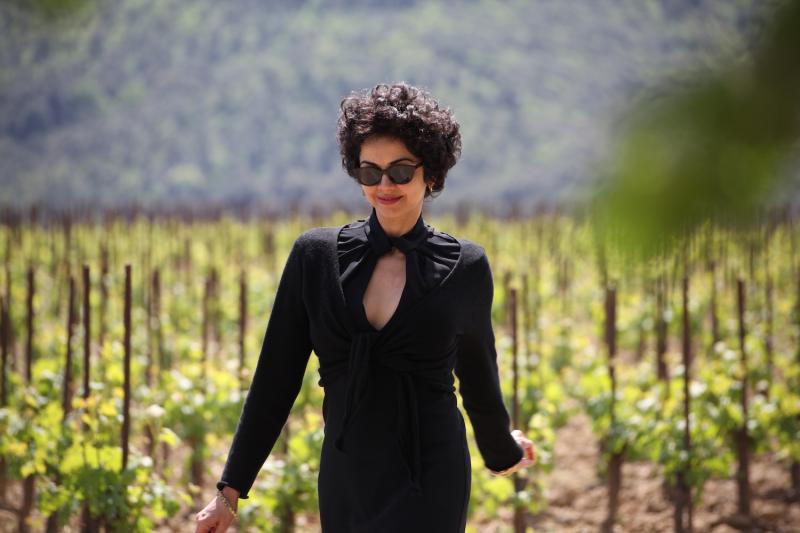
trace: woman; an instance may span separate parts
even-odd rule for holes
[[[197,516],[197,532],[224,532],[232,521],[239,498],[245,498],[284,425],[300,387],[311,350],[319,357],[320,385],[324,387],[323,416],[325,424],[318,485],[321,526],[324,533],[367,532],[464,532],[472,477],[464,420],[457,406],[453,370],[459,379],[459,391],[485,465],[496,475],[508,475],[535,462],[532,442],[518,430],[511,431],[499,384],[491,316],[493,279],[484,248],[468,240],[455,238],[424,223],[421,213],[424,199],[442,191],[447,173],[462,151],[459,127],[450,110],[441,108],[427,92],[403,83],[352,94],[342,100],[337,133],[344,168],[359,184],[372,209],[369,217],[342,226],[313,228],[300,235],[294,243],[280,281],[254,376],[215,498]]]

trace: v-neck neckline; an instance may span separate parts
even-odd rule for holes
[[[402,311],[402,307],[407,297],[409,282],[407,274],[408,274],[408,255],[404,255],[403,261],[406,272],[406,277],[400,297],[392,314],[385,324],[380,329],[376,328],[368,319],[366,308],[363,300],[372,277],[377,266],[377,259],[366,285],[363,294],[361,295],[359,309],[364,322],[373,332],[378,333],[382,332],[387,327],[394,317],[397,314]]]
[[[371,333],[380,337],[386,334],[402,316],[409,312],[422,302],[432,296],[444,286],[461,265],[464,253],[464,244],[456,238],[459,245],[459,252],[455,263],[452,268],[436,286],[416,300],[401,308],[402,301],[408,288],[407,278],[397,308],[390,318],[379,331],[371,325]],[[352,332],[358,332],[357,322],[352,314],[340,279],[341,273],[338,256],[338,243],[340,232],[349,224],[343,224],[331,233],[333,241],[330,257],[333,262],[334,281],[338,298]],[[363,309],[363,294],[361,305]]]

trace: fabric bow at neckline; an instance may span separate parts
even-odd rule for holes
[[[400,236],[390,236],[385,232],[378,219],[375,208],[373,207],[365,230],[370,245],[376,254],[380,256],[390,251],[392,247],[397,247],[402,253],[407,254],[416,249],[428,236],[428,230],[424,222],[421,213],[414,226],[407,232]]]

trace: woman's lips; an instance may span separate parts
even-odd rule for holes
[[[384,204],[393,204],[397,202],[401,197],[384,197],[378,196],[377,198],[379,202],[383,203]]]

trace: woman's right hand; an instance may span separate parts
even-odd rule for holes
[[[216,494],[212,500],[201,511],[195,515],[197,524],[195,533],[224,533],[233,521],[234,516],[221,500],[220,494]],[[223,489],[223,493],[235,510],[238,510],[238,500],[239,492],[228,486]]]

